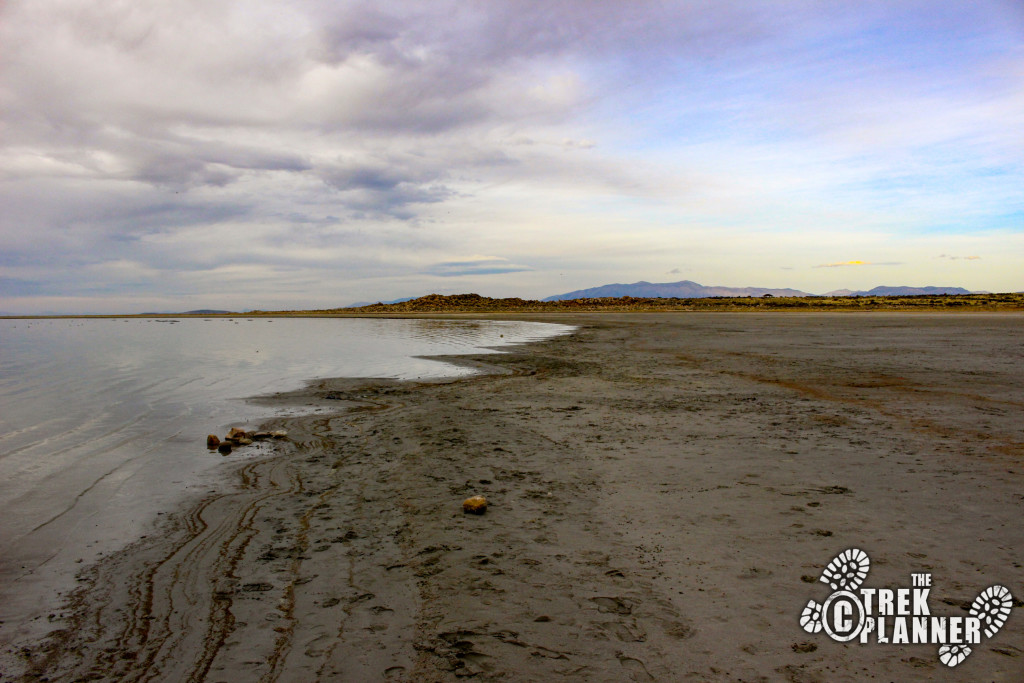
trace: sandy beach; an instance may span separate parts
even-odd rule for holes
[[[435,383],[333,379],[263,400],[277,405],[332,406],[330,413],[269,423],[290,433],[273,456],[255,458],[238,471],[236,484],[168,517],[165,528],[82,573],[81,586],[47,640],[2,652],[0,681],[451,681],[465,679],[520,681],[695,681],[1024,680],[1024,524],[1024,314],[786,313],[580,314],[522,316],[579,326],[576,334],[519,347],[512,353],[461,358],[487,374]],[[909,587],[911,573],[932,574],[931,612],[961,617],[981,590],[998,583],[1011,589],[1016,605],[1005,625],[954,669],[941,664],[937,646],[842,643],[800,628],[801,611],[810,599],[825,601],[831,589],[816,580],[835,554],[857,547],[871,556],[869,586]],[[461,501],[479,493],[490,502],[485,516],[463,515]],[[197,457],[211,457],[196,434]]]

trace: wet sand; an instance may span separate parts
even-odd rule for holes
[[[1,680],[220,681],[448,681],[461,680],[671,681],[1024,680],[1024,612],[1019,601],[1003,629],[954,670],[939,664],[936,645],[843,644],[799,628],[800,612],[810,598],[822,602],[831,591],[815,581],[830,558],[848,547],[862,548],[873,562],[866,586],[909,587],[911,572],[932,573],[932,613],[958,616],[983,588],[997,583],[1024,597],[1024,485],[1024,316],[1017,314],[681,314],[536,315],[532,318],[581,326],[575,335],[520,347],[511,354],[464,359],[488,367],[489,375],[438,383],[332,380],[270,399],[278,405],[338,406],[334,413],[273,422],[290,433],[276,456],[254,459],[238,472],[237,484],[171,516],[164,529],[83,573],[82,586],[47,642],[3,652]],[[484,516],[463,516],[460,502],[474,493],[486,496],[491,505]]]

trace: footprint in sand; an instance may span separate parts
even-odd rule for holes
[[[647,639],[647,635],[643,629],[633,620],[632,623],[628,624],[620,622],[606,622],[599,624],[600,628],[622,642],[645,642]]]
[[[616,655],[622,666],[629,672],[631,681],[654,681],[656,680],[647,670],[643,662],[637,659],[626,656],[621,653],[617,653]]]
[[[625,615],[630,615],[636,603],[628,599],[617,597],[596,597],[589,600],[596,604],[600,613],[611,613]]]

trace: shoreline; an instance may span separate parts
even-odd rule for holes
[[[1024,312],[1024,305],[960,308],[921,305],[913,307],[886,306],[874,307],[807,307],[803,308],[715,307],[646,308],[636,309],[607,307],[574,311],[569,309],[541,310],[497,310],[493,309],[345,312],[260,312],[205,315],[195,314],[85,314],[0,316],[1,320],[121,319],[162,320],[211,319],[280,319],[299,318],[416,319],[502,320],[519,320],[537,322],[547,322],[551,319],[561,320],[581,316],[620,316],[626,314],[632,316],[676,314],[700,315],[735,314],[795,316],[825,314],[860,315],[886,314],[899,315],[927,315],[931,314],[965,316],[1018,315]]]
[[[145,677],[160,680],[456,680],[464,678],[523,680],[735,680],[760,676],[784,680],[857,680],[864,672],[906,680],[1017,679],[1024,670],[1024,625],[1016,608],[1001,633],[954,671],[941,666],[932,646],[845,646],[798,628],[806,599],[825,597],[813,581],[830,558],[845,547],[863,547],[873,559],[872,585],[904,585],[913,570],[934,573],[933,612],[954,615],[983,588],[998,581],[1024,596],[1024,574],[1014,554],[1024,541],[1020,527],[1021,436],[1013,418],[1024,405],[1020,363],[1005,362],[1005,345],[1018,354],[1024,316],[993,314],[966,317],[933,312],[933,317],[893,314],[837,315],[535,314],[514,317],[579,325],[574,334],[511,348],[501,355],[443,357],[506,371],[434,382],[334,379],[265,400],[339,406],[339,411],[265,423],[289,431],[289,443],[275,456],[245,463],[236,489],[206,497],[165,534],[101,562],[77,599],[77,621],[32,652],[29,672],[55,679]],[[462,516],[461,500],[480,492],[492,505],[483,517]],[[972,352],[943,347],[951,335]]]
[[[484,297],[477,294],[430,295],[391,304],[378,303],[352,307],[305,310],[191,311],[176,313],[23,315],[0,315],[0,319],[121,318],[167,319],[212,318],[364,317],[407,318],[446,316],[463,317],[577,315],[583,313],[621,314],[681,312],[752,313],[781,312],[929,312],[962,313],[1024,312],[1024,292],[985,293],[773,296],[718,296],[687,298],[663,297],[602,297],[546,301]]]

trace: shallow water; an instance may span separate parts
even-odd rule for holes
[[[271,409],[244,401],[246,397],[300,388],[307,380],[325,377],[387,377],[411,379],[469,374],[472,370],[415,356],[497,352],[492,348],[566,333],[567,326],[509,321],[386,320],[380,319],[102,319],[0,320],[0,622],[24,632],[25,623],[58,605],[58,593],[74,586],[74,570],[138,538],[152,527],[158,515],[187,496],[216,486],[227,462],[246,458],[246,449],[226,458],[205,449],[205,434],[224,434],[231,425],[254,425],[272,416]]]

